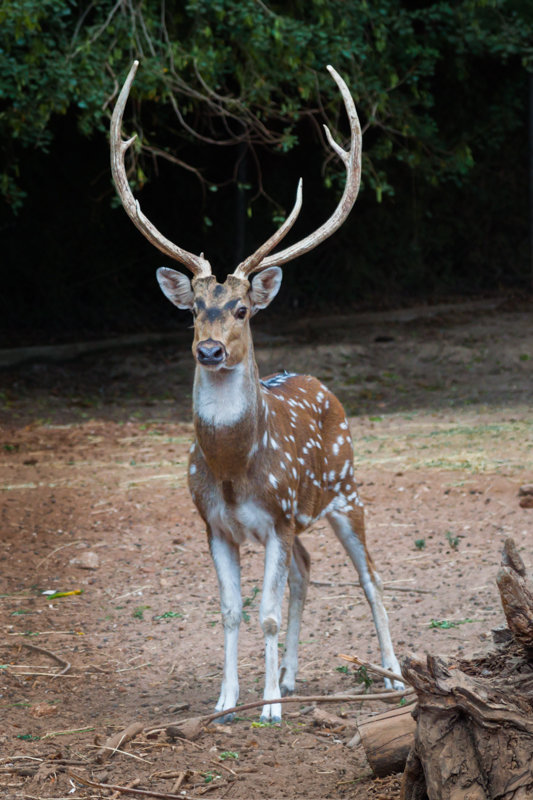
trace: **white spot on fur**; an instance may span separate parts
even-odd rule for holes
[[[349,469],[350,465],[350,461],[348,459],[344,464],[339,477],[342,479],[344,479]]]

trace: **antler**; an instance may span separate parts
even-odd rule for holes
[[[328,70],[337,84],[341,93],[349,120],[351,133],[350,149],[347,153],[334,140],[328,127],[324,125],[326,136],[331,147],[344,163],[346,171],[346,182],[343,194],[334,212],[323,225],[303,239],[276,254],[268,255],[284,237],[295,221],[301,205],[301,180],[299,185],[297,199],[294,209],[276,233],[251,256],[241,263],[234,272],[235,277],[245,278],[253,272],[265,269],[270,266],[283,264],[308,252],[334,233],[344,223],[358,195],[361,173],[361,129],[354,101],[345,82],[331,65]]]
[[[112,173],[116,188],[125,210],[132,221],[148,240],[166,255],[180,262],[186,267],[197,277],[206,277],[212,274],[209,262],[202,255],[198,256],[183,249],[173,243],[160,233],[142,212],[138,201],[134,198],[127,178],[124,159],[126,152],[135,140],[136,134],[125,142],[122,138],[121,130],[124,110],[139,63],[136,59],[131,68],[117,100],[112,116],[110,130],[111,162]]]

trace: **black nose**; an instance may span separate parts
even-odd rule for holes
[[[196,354],[198,362],[203,365],[216,365],[222,363],[226,357],[226,352],[224,346],[219,342],[209,339],[198,344],[196,350]]]

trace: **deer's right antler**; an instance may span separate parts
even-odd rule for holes
[[[308,252],[334,233],[345,221],[356,199],[359,190],[361,171],[361,130],[354,101],[345,82],[332,67],[328,65],[328,70],[339,87],[350,123],[351,138],[349,151],[343,150],[334,140],[328,128],[324,125],[328,143],[343,162],[346,170],[346,181],[343,194],[334,212],[325,223],[307,237],[277,253],[271,253],[290,230],[296,220],[302,205],[302,189],[300,180],[293,210],[278,230],[250,256],[237,267],[233,274],[237,277],[246,280],[250,274],[273,265],[280,265]],[[112,116],[110,134],[112,175],[123,206],[130,218],[143,235],[162,252],[186,266],[197,277],[211,276],[211,266],[202,254],[195,255],[177,246],[161,234],[143,213],[133,195],[127,178],[124,159],[127,150],[135,140],[136,136],[124,141],[121,134],[123,113],[139,62],[135,60],[117,100]]]
[[[185,250],[174,244],[159,232],[143,213],[140,208],[139,202],[135,200],[128,181],[125,166],[125,153],[135,140],[136,135],[125,141],[121,138],[122,120],[125,107],[139,63],[136,59],[132,65],[118,98],[112,116],[110,130],[111,162],[112,173],[116,188],[125,210],[132,221],[148,240],[167,256],[182,263],[186,267],[197,277],[206,277],[211,275],[211,267],[208,261],[201,255],[196,255]]]

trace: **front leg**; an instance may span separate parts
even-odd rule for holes
[[[242,602],[240,582],[240,564],[239,547],[219,532],[208,529],[210,549],[218,578],[220,595],[221,608],[224,630],[224,667],[223,678],[220,695],[216,707],[217,711],[236,706],[239,695],[238,672],[238,644],[239,628],[242,616]],[[220,718],[218,722],[228,722],[234,718],[234,713]]]
[[[280,690],[278,672],[278,636],[281,623],[281,610],[283,595],[287,579],[291,547],[280,539],[273,529],[266,542],[265,549],[265,561],[263,589],[260,611],[260,622],[265,636],[265,678],[264,699],[271,699],[280,697]],[[281,722],[281,703],[262,706],[261,722]]]

